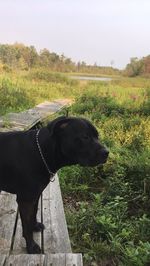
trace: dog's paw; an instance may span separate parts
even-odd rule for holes
[[[29,245],[27,246],[27,250],[28,254],[41,254],[42,253],[41,249],[38,244],[34,241],[32,241],[31,245]]]
[[[39,232],[44,230],[45,228],[44,224],[40,223],[41,222],[36,222],[36,223],[33,228],[34,233],[35,232]]]

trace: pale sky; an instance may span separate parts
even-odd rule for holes
[[[20,42],[29,45],[34,45],[37,50],[46,48],[53,52],[60,54],[64,53],[65,56],[69,57],[74,61],[84,61],[89,64],[96,63],[101,66],[105,65],[110,66],[111,61],[114,60],[114,67],[123,68],[129,63],[131,57],[136,57],[140,58],[150,54],[150,0],[0,0],[0,43],[9,43]]]

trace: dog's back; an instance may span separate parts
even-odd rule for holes
[[[20,180],[23,175],[25,168],[27,168],[28,163],[30,160],[31,152],[33,144],[32,137],[33,133],[28,131],[24,132],[14,132],[0,133],[0,190],[4,190],[8,192],[15,193],[16,193],[15,189],[13,188],[17,186],[17,182]],[[28,136],[31,135],[30,137]]]

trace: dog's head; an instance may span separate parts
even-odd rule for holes
[[[104,164],[107,160],[109,152],[100,142],[96,128],[87,120],[83,118],[67,117],[59,117],[48,124],[48,127],[50,134],[57,138],[61,151],[65,158],[68,158],[68,161],[72,161],[73,164],[79,164],[82,166],[95,166],[99,164]]]

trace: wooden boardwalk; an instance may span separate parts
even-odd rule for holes
[[[29,129],[33,128],[36,124],[36,126],[40,123],[45,119],[51,115],[59,111],[67,105],[69,105],[71,104],[71,100],[67,99],[62,99],[64,100],[59,100],[51,102],[46,102],[42,103],[31,109],[18,113],[10,113],[2,117],[0,117],[0,131],[8,131],[12,130],[15,131]]]
[[[0,197],[0,266],[5,265],[13,266],[14,265],[19,266],[30,265],[68,266],[82,266],[82,254],[73,254],[71,248],[69,236],[64,211],[63,204],[59,182],[58,176],[56,173],[55,181],[47,186],[40,199],[38,210],[38,220],[45,224],[45,230],[42,232],[34,234],[34,238],[41,248],[44,254],[38,255],[32,255],[26,254],[25,243],[24,238],[22,238],[22,231],[21,222],[16,201],[16,196],[5,192],[1,192]],[[0,117],[0,131],[20,130],[29,129],[35,127],[44,119],[56,112],[61,110],[66,105],[70,104],[70,100],[61,100],[53,102],[46,102],[37,106],[36,107],[25,112],[9,114],[5,117]]]

